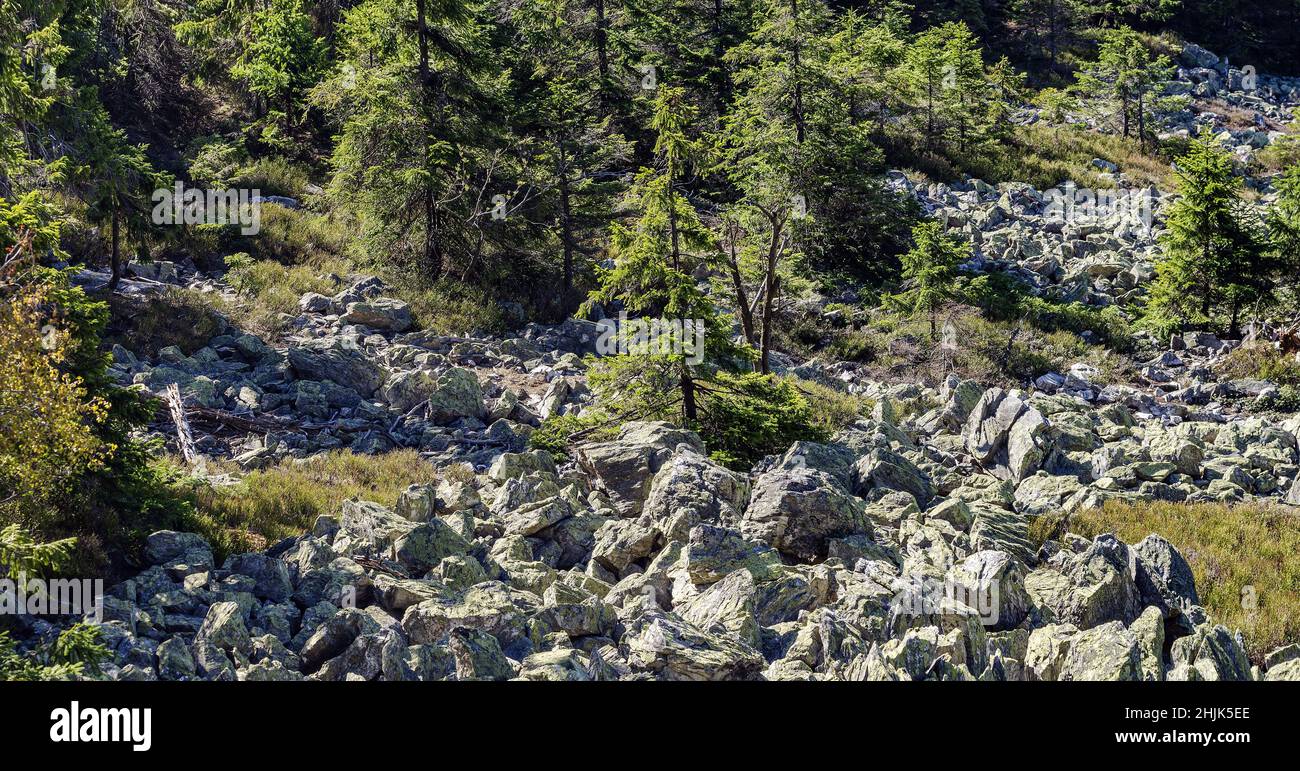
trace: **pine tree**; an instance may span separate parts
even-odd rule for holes
[[[1054,70],[1057,66],[1061,51],[1072,43],[1086,18],[1090,4],[1081,0],[1013,0],[1007,14],[1018,23],[1023,30],[1034,55],[1046,54],[1049,68]]]
[[[1173,73],[1173,65],[1166,55],[1153,56],[1140,36],[1128,26],[1103,31],[1097,60],[1077,75],[1079,88],[1085,93],[1113,105],[1122,135],[1127,139],[1135,131],[1140,144],[1145,149],[1150,138],[1148,129],[1152,127],[1154,102],[1160,86]]]
[[[231,75],[244,81],[250,93],[269,110],[274,120],[289,132],[302,121],[306,94],[322,76],[324,65],[324,43],[314,36],[301,0],[272,0],[252,14],[249,40],[241,58],[231,69]]]
[[[928,313],[931,339],[937,338],[936,314],[939,308],[954,296],[958,266],[969,258],[970,244],[962,239],[946,234],[941,223],[932,219],[918,224],[912,231],[914,243],[912,249],[902,256],[903,276],[911,287],[898,298],[915,313]]]
[[[340,125],[332,160],[335,171],[330,190],[338,201],[359,215],[363,243],[376,253],[388,255],[424,281],[436,281],[451,274],[462,275],[483,258],[491,224],[492,194],[505,195],[520,183],[495,177],[506,126],[500,111],[501,83],[487,76],[487,32],[471,6],[452,0],[369,0],[347,10],[340,28],[340,53],[345,65],[315,91],[314,98]]]
[[[828,65],[831,78],[845,89],[849,112],[855,120],[868,120],[874,127],[876,134],[883,136],[888,119],[902,111],[905,85],[899,73],[899,66],[903,60],[905,45],[898,29],[888,24],[870,21],[852,8],[841,13],[836,21],[836,29],[829,41],[830,55]]]
[[[630,161],[632,146],[614,127],[614,117],[606,111],[598,51],[573,45],[564,33],[568,27],[583,25],[587,9],[577,0],[559,4],[523,4],[515,15],[523,40],[521,51],[530,67],[515,119],[519,132],[535,140],[533,182],[545,191],[535,204],[537,215],[547,221],[562,253],[561,282],[557,308],[563,315],[571,311],[576,273],[586,268],[586,258],[595,253],[612,217],[613,199],[621,185],[621,170]]]
[[[122,274],[122,251],[124,236],[141,236],[149,226],[150,199],[153,190],[163,186],[165,181],[154,170],[146,155],[144,146],[131,143],[121,129],[113,127],[106,111],[100,105],[87,101],[80,108],[84,120],[80,157],[85,162],[78,172],[92,219],[108,226],[111,273],[108,289],[116,289]]]
[[[1279,196],[1269,210],[1266,222],[1270,249],[1281,279],[1294,286],[1300,274],[1300,164],[1291,167],[1278,177],[1274,183]]]
[[[1159,240],[1164,256],[1157,266],[1157,279],[1151,290],[1148,312],[1153,319],[1205,325],[1213,320],[1212,313],[1225,302],[1228,307],[1228,330],[1235,335],[1242,306],[1272,296],[1272,264],[1252,220],[1241,199],[1241,181],[1234,174],[1232,157],[1215,143],[1213,137],[1205,133],[1193,142],[1187,154],[1177,160],[1178,198],[1169,206],[1165,231]]]
[[[916,105],[920,120],[918,128],[924,138],[926,149],[934,149],[943,134],[942,113],[944,93],[951,71],[947,56],[944,30],[940,27],[934,27],[924,31],[916,36],[907,49],[903,67],[903,74],[910,89],[912,102]]]
[[[670,371],[680,397],[683,420],[689,425],[698,418],[694,358],[716,362],[719,350],[731,351],[726,330],[712,302],[691,276],[697,266],[716,262],[717,246],[712,233],[704,226],[696,209],[677,188],[698,151],[698,143],[689,136],[696,109],[686,103],[685,90],[674,86],[661,86],[656,93],[651,124],[658,134],[655,149],[656,167],[641,169],[623,204],[635,217],[631,224],[614,223],[608,248],[615,265],[600,275],[600,287],[590,294],[588,305],[619,302],[630,312],[698,322],[704,326],[705,349],[660,357],[660,369]]]

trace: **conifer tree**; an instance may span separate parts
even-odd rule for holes
[[[931,338],[937,338],[936,314],[939,308],[954,296],[957,268],[969,256],[970,244],[962,239],[946,234],[941,223],[932,219],[917,224],[912,231],[914,246],[902,256],[903,276],[911,286],[899,299],[915,313],[927,313],[929,321]]]
[[[1161,83],[1168,79],[1173,71],[1173,65],[1166,55],[1153,56],[1139,35],[1131,28],[1122,26],[1115,29],[1104,30],[1096,61],[1078,74],[1078,85],[1083,92],[1113,106],[1121,133],[1126,139],[1135,133],[1144,150],[1150,138],[1148,129],[1152,127],[1154,103]]]
[[[1241,200],[1242,181],[1234,174],[1232,157],[1208,134],[1202,134],[1176,163],[1178,198],[1169,206],[1165,230],[1160,239],[1163,257],[1157,266],[1157,279],[1150,292],[1149,311],[1153,318],[1202,325],[1213,321],[1213,312],[1226,303],[1228,312],[1228,330],[1235,335],[1241,309],[1250,302],[1268,299],[1272,292],[1272,263],[1255,223]]]

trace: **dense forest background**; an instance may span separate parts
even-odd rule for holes
[[[773,240],[773,222],[741,215],[738,204],[802,195],[808,217],[785,231],[813,273],[877,282],[896,278],[909,227],[907,204],[881,191],[879,177],[888,166],[918,168],[938,178],[1026,179],[1055,137],[1025,134],[1009,121],[1013,110],[1037,95],[1049,101],[1082,92],[1076,75],[1094,62],[1104,31],[1130,27],[1157,53],[1183,31],[1237,63],[1286,74],[1300,64],[1287,36],[1300,15],[1297,2],[1079,2],[1072,0],[823,3],[819,0],[715,2],[215,2],[78,2],[34,4],[4,3],[6,146],[0,190],[11,203],[32,190],[63,210],[62,247],[75,263],[186,255],[205,268],[236,252],[288,262],[326,255],[379,266],[414,290],[438,290],[425,307],[495,308],[482,298],[521,300],[536,318],[557,319],[574,310],[594,280],[592,266],[606,257],[611,223],[628,218],[640,168],[666,172],[717,243],[758,252]],[[306,201],[308,212],[269,214],[268,236],[242,244],[217,228],[164,229],[149,222],[151,192],[178,180],[195,187],[249,188]]]

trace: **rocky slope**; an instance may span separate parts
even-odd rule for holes
[[[661,423],[627,423],[615,439],[578,445],[571,460],[525,450],[528,433],[549,415],[581,410],[590,401],[582,356],[594,352],[596,325],[574,319],[554,328],[531,324],[511,338],[449,338],[412,331],[410,310],[365,276],[335,296],[306,295],[279,346],[228,327],[190,356],[172,347],[151,358],[115,347],[117,378],[156,391],[180,385],[202,454],[234,458],[244,470],[340,447],[366,453],[417,447],[440,471],[438,484],[408,488],[394,509],[352,500],[302,535],[216,565],[210,547],[194,534],[159,532],[148,540],[148,568],[110,591],[101,628],[115,655],[108,675],[118,679],[363,680],[528,679],[1163,680],[1300,678],[1300,646],[1288,646],[1252,667],[1240,636],[1207,618],[1186,560],[1159,534],[1129,545],[1107,534],[1090,541],[1070,534],[1037,545],[1029,533],[1035,520],[1112,500],[1300,502],[1300,420],[1251,413],[1276,390],[1266,381],[1216,381],[1213,366],[1238,343],[1200,334],[1143,343],[1140,383],[1107,384],[1087,361],[1041,377],[1026,391],[991,388],[953,376],[939,386],[872,382],[852,363],[780,362],[796,372],[876,399],[875,411],[825,444],[798,443],[741,474],[712,463],[697,435]],[[891,180],[975,244],[975,268],[1013,272],[1040,292],[1100,305],[1124,301],[1152,277],[1163,194],[1153,190],[1152,229],[1106,215],[1089,223],[1051,221],[1044,190],[979,182],[915,187],[899,173]],[[1247,94],[1241,71],[1194,47],[1169,93],[1187,92],[1257,111],[1257,129],[1223,129],[1247,154],[1273,141],[1297,98],[1297,83],[1265,77]],[[229,293],[220,280],[159,264],[142,266],[120,291],[148,297],[170,283]],[[1195,103],[1180,131],[1218,119]]]
[[[114,646],[116,678],[315,679],[722,679],[1244,679],[1300,676],[1293,648],[1277,652],[1266,672],[1250,666],[1240,637],[1205,617],[1186,561],[1157,534],[1130,545],[1105,534],[1091,542],[1070,534],[1035,549],[1028,531],[1033,518],[1117,498],[1216,500],[1277,497],[1296,486],[1298,422],[1184,420],[1172,426],[1115,402],[1099,409],[1074,396],[985,389],[971,382],[950,381],[936,392],[909,385],[880,388],[876,413],[824,444],[798,443],[743,475],[710,462],[697,435],[662,423],[628,423],[614,440],[583,445],[563,464],[543,452],[499,453],[484,471],[448,465],[439,484],[409,488],[393,511],[359,500],[317,521],[311,532],[216,567],[209,547],[193,534],[157,533],[148,540],[149,569],[112,589],[103,628]]]

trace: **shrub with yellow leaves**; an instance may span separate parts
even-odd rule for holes
[[[0,524],[16,523],[39,528],[57,500],[87,473],[100,468],[110,450],[96,433],[96,426],[105,419],[109,406],[104,398],[89,395],[78,377],[61,369],[66,359],[69,336],[59,323],[56,304],[49,299],[50,288],[35,269],[32,232],[22,230],[15,242],[6,249],[0,268]]]

